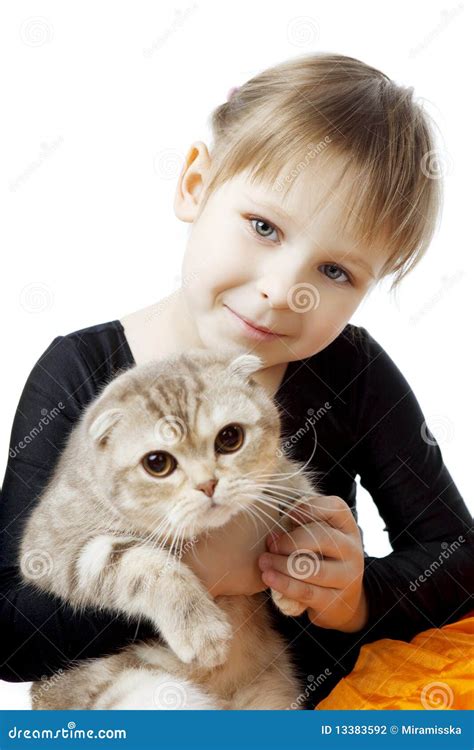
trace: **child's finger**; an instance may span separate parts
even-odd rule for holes
[[[345,501],[338,496],[314,496],[311,502],[300,503],[288,512],[296,520],[302,520],[303,523],[308,523],[312,519],[327,523],[335,528],[337,528],[346,533],[354,531],[357,527],[356,521],[349,507]]]
[[[303,603],[312,608],[319,610],[324,610],[333,600],[338,591],[332,588],[325,588],[295,579],[278,571],[272,569],[262,572],[262,578],[266,585],[290,598]]]
[[[268,548],[270,552],[288,555],[298,550],[307,549],[313,550],[326,557],[335,558],[345,558],[350,552],[347,536],[340,531],[329,526],[318,522],[299,526],[290,532],[282,533],[271,541],[269,540]]]
[[[311,522],[317,519],[313,511],[313,510],[319,498],[318,497],[314,497],[302,502],[300,502],[287,510],[288,515],[290,516],[291,520],[295,522],[295,525],[312,523]]]
[[[266,553],[259,556],[258,563],[261,571],[272,569],[301,581],[324,587],[341,589],[347,584],[347,576],[344,565],[340,561],[330,560],[322,560],[315,552],[305,551],[288,556]]]

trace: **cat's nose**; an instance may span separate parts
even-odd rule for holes
[[[210,479],[209,481],[203,482],[196,486],[196,489],[204,492],[207,497],[213,497],[214,493],[215,486],[217,485],[218,481],[217,479]]]

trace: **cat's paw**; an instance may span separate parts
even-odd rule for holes
[[[307,609],[307,605],[292,599],[286,597],[281,593],[272,589],[271,592],[272,598],[275,604],[282,613],[289,616],[297,616],[303,613]]]
[[[233,633],[231,625],[220,611],[218,616],[211,616],[192,621],[188,620],[185,628],[177,628],[167,639],[170,646],[181,661],[188,664],[195,663],[200,667],[212,668],[223,664],[227,658]]]

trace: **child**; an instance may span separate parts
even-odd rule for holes
[[[231,525],[213,538],[197,559],[188,554],[186,561],[200,574],[212,595],[256,592],[271,587],[309,605],[306,614],[290,619],[275,612],[275,624],[287,635],[289,647],[312,687],[307,707],[312,707],[352,668],[361,644],[382,637],[408,639],[421,630],[459,618],[468,608],[471,517],[448,471],[411,388],[390,357],[366,329],[347,323],[360,303],[381,279],[395,273],[394,287],[422,259],[435,229],[440,203],[440,186],[426,167],[434,146],[429,120],[407,90],[361,61],[340,55],[314,54],[290,60],[265,71],[234,91],[212,114],[213,145],[195,142],[189,150],[176,188],[175,211],[178,218],[191,224],[180,289],[155,305],[114,320],[55,338],[34,367],[23,390],[13,424],[9,458],[1,498],[0,618],[3,630],[0,679],[25,682],[68,666],[72,661],[114,652],[132,640],[153,635],[150,624],[91,610],[77,613],[60,601],[19,584],[17,552],[22,526],[52,471],[71,428],[85,406],[120,369],[194,346],[210,348],[233,343],[237,351],[256,351],[266,365],[256,377],[280,405],[284,437],[294,458],[307,461],[314,450],[311,467],[320,472],[323,498],[311,517],[296,517],[297,529],[265,548],[266,526]],[[358,473],[385,522],[394,552],[382,559],[365,556],[355,508],[355,478]],[[324,557],[304,578],[287,564],[296,548],[320,553]],[[458,547],[434,571],[429,567],[455,539]],[[39,569],[47,563],[47,551],[38,550],[37,560],[20,561]]]

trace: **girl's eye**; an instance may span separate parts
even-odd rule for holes
[[[339,266],[335,264],[324,264],[319,268],[328,269],[329,276],[326,276],[337,283],[352,283],[347,273]],[[336,275],[340,273],[342,273],[344,277],[341,281],[341,277],[335,278],[335,274]]]
[[[239,450],[243,443],[244,439],[244,430],[239,424],[230,424],[219,431],[215,441],[215,449],[217,453],[231,453]]]
[[[328,269],[328,274],[324,270],[323,272],[329,279],[334,281],[339,284],[348,284],[352,285],[352,279],[346,271],[336,264],[324,264],[319,268]],[[252,217],[249,220],[253,230],[258,236],[266,239],[271,236],[272,232],[276,232],[278,236],[278,230],[268,221],[260,217]],[[257,224],[254,226],[254,221]],[[342,277],[338,274],[342,274]]]
[[[266,220],[258,217],[250,218],[250,223],[255,233],[264,238],[268,238],[273,231],[277,232],[276,228]],[[257,227],[254,227],[253,222],[257,223]]]
[[[176,459],[170,454],[164,451],[152,452],[145,455],[142,460],[142,465],[149,474],[155,477],[162,478],[169,476],[175,469],[177,465]]]

